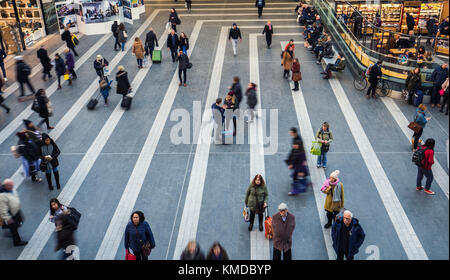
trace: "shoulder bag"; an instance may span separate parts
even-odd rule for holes
[[[408,128],[409,128],[415,132],[415,133],[419,133],[419,132],[422,127],[417,123],[416,124],[417,117],[414,119],[415,120],[409,123]]]
[[[150,254],[152,249],[149,242],[147,241],[146,243],[142,245],[141,250],[142,254],[148,257]],[[139,231],[138,233],[137,227],[135,227],[136,233],[137,236],[140,242],[142,242],[142,240],[140,238]]]

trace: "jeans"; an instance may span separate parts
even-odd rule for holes
[[[317,59],[319,56],[320,51],[323,51],[324,50],[323,46],[316,46],[316,49],[315,47],[314,52]]]
[[[344,260],[344,254],[346,259],[347,260],[354,260],[354,259],[353,255],[352,257],[348,257],[348,253],[345,253],[339,250],[337,255],[337,259],[335,260]]]
[[[137,59],[137,62],[138,66],[142,67],[143,59]]]
[[[232,39],[233,52],[235,56],[237,52],[237,50],[238,40],[240,39]]]
[[[186,71],[187,73],[186,69],[178,69],[178,74],[180,83],[185,83],[186,83]],[[182,76],[182,72],[183,74],[184,82],[183,81]]]
[[[187,55],[187,51],[186,46],[182,46],[182,52]]]
[[[124,51],[125,46],[126,42],[122,42],[121,45],[121,50]]]
[[[115,40],[114,49],[117,50],[117,48],[121,48],[121,44],[118,42],[118,38],[116,35]]]
[[[414,143],[413,148],[416,149],[417,149],[418,143],[421,136],[423,132],[423,128],[422,127],[418,133],[414,132],[413,136],[414,140]]]
[[[427,179],[426,180],[425,188],[426,190],[430,190],[433,179],[433,174],[432,170],[427,170],[423,168],[419,167],[418,168],[416,187],[421,187],[422,185],[422,181],[424,174]]]
[[[321,155],[318,156],[317,161],[317,165],[320,166],[326,167],[327,165],[327,152],[323,152],[322,150]]]
[[[281,256],[283,253],[283,260],[291,260],[292,258],[292,253],[290,248],[288,251],[282,253],[281,251],[275,248],[273,248],[273,260],[281,260]]]
[[[332,71],[336,71],[336,68],[334,64],[328,63],[324,72],[330,75],[331,75],[331,71],[334,70]]]
[[[4,62],[3,59],[0,63],[0,66],[3,73],[3,77],[6,78],[7,76],[6,75],[6,71],[4,66]]]

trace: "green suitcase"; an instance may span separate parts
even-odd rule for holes
[[[152,62],[155,63],[161,63],[161,50],[153,50],[152,55]]]

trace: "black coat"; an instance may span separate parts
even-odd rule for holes
[[[55,167],[59,166],[58,156],[60,155],[60,151],[58,147],[54,141],[52,140],[54,139],[50,139],[51,143],[49,144],[53,146],[53,151],[51,155],[52,159],[50,162],[52,166],[52,168],[57,168]],[[40,144],[39,153],[39,159],[40,157],[42,161],[45,161],[44,158],[42,150],[43,147],[46,146],[45,142],[42,140]]]
[[[177,56],[176,61],[179,61],[179,69],[181,69],[182,70],[187,69],[187,64],[189,63],[189,59],[187,55],[183,53],[181,55]]]
[[[184,46],[186,46],[186,50],[190,49],[189,48],[189,39],[187,37],[183,38],[180,37],[179,40],[179,45],[181,49]]]
[[[48,73],[50,72],[52,67],[53,67],[51,64],[51,60],[48,55],[47,50],[43,49],[45,48],[40,48],[37,52],[37,56],[39,59],[43,67],[43,73]]]
[[[145,45],[150,47],[154,48],[156,42],[156,46],[158,47],[159,46],[158,43],[157,38],[154,32],[153,31],[149,31],[146,35]]]
[[[66,214],[62,214],[64,215],[59,215],[57,219],[56,218],[56,223],[61,223],[62,225],[62,229],[56,232],[57,240],[57,244],[55,250],[56,251],[63,249],[65,249],[69,246],[71,245],[75,245],[75,241],[74,236],[75,227],[71,224],[69,220],[69,216]]]
[[[248,88],[246,93],[247,99],[247,104],[250,109],[254,109],[257,103],[256,89],[254,88],[250,88],[249,90]]]
[[[167,48],[175,49],[176,50],[178,48],[179,44],[179,39],[177,34],[175,34],[172,36],[172,34],[169,34],[167,40]],[[174,37],[175,37],[174,42],[172,42],[172,37]]]
[[[18,81],[23,83],[27,81],[29,76],[31,72],[31,69],[25,62],[21,61],[17,61],[16,66],[16,76]]]
[[[264,29],[262,33],[263,34],[267,35],[266,36],[266,39],[271,39],[273,32],[273,26],[272,24],[272,29],[270,30],[268,25],[265,25]]]
[[[111,32],[112,32],[114,37],[117,38],[118,34],[118,29],[119,25],[114,23],[113,23],[111,27]]]
[[[19,141],[18,146],[18,153],[26,159],[26,160],[31,161],[35,161],[39,159],[39,148],[37,144],[30,140],[30,141],[25,142]]]
[[[60,76],[65,74],[66,70],[65,64],[63,58],[60,57],[59,59],[55,59],[55,70],[57,75]]]
[[[262,7],[266,6],[265,5],[265,0],[262,0]],[[259,0],[256,0],[255,5],[257,8]]]
[[[381,77],[382,73],[380,68],[378,64],[374,64],[371,68],[369,75],[369,82],[372,83],[378,82],[379,78],[377,77]]]
[[[410,15],[406,17],[406,22],[408,29],[413,29],[415,25],[414,17]]]
[[[61,35],[61,39],[66,42],[66,44],[68,48],[74,48],[75,46],[72,41],[72,35],[69,30],[64,31]]]
[[[175,11],[174,13],[170,13],[169,18],[169,22],[170,22],[174,25],[178,24],[179,20],[178,15]]]
[[[42,118],[47,118],[49,117],[49,113],[47,105],[48,99],[47,97],[40,95],[42,96],[38,96],[37,99],[39,103],[40,110],[39,112],[39,116]]]
[[[109,63],[104,57],[101,62],[95,60],[93,64],[94,68],[95,69],[98,76],[103,76],[103,69],[105,65],[106,67]]]
[[[125,71],[120,71],[116,73],[117,90],[117,94],[127,95],[131,86],[129,81],[128,79],[127,72]]]
[[[231,89],[233,91],[236,98],[236,102],[235,107],[236,109],[240,107],[240,103],[242,100],[242,91],[240,83],[233,83]]]

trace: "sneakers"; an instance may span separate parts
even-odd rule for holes
[[[317,168],[321,168],[322,166],[321,165],[317,165]]]
[[[426,194],[433,195],[436,193],[430,190],[425,189],[424,191]]]
[[[420,191],[424,189],[424,187],[420,186],[419,186],[415,188],[417,189],[415,190]]]

